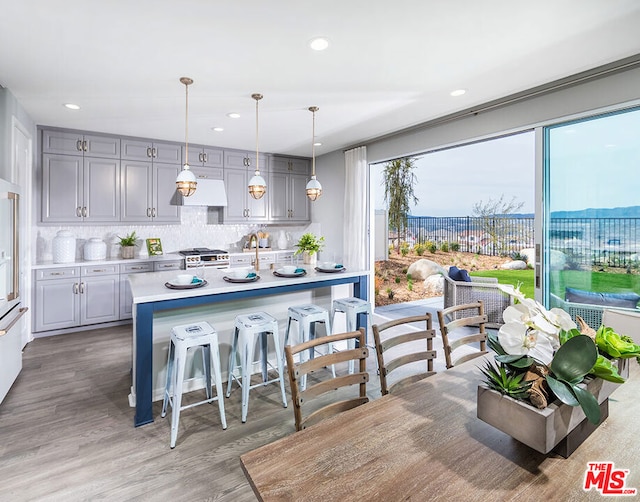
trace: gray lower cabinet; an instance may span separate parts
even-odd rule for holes
[[[121,166],[122,193],[121,204],[121,221],[125,222],[148,223],[157,223],[180,222],[180,209],[178,205],[178,196],[175,186],[175,180],[181,169],[179,165],[123,160]]]
[[[184,259],[179,259],[175,260],[161,260],[153,262],[153,271],[179,270],[183,268],[184,263]]]
[[[119,316],[120,320],[131,319],[132,317],[132,308],[133,302],[131,290],[128,280],[128,275],[138,273],[150,272],[153,271],[153,264],[149,262],[144,263],[120,264],[120,279],[119,283],[120,291],[120,299]]]
[[[120,218],[120,163],[119,159],[85,157],[81,156],[50,154],[44,154],[42,161],[42,194],[41,221],[47,223],[96,223],[117,222]]]
[[[35,311],[34,332],[62,329],[119,320],[120,300],[119,275],[117,265],[92,266],[44,269],[37,270],[35,276]]]

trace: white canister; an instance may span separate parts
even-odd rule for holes
[[[52,254],[54,263],[71,263],[75,262],[76,252],[76,239],[70,231],[61,229],[53,239],[52,244]]]
[[[106,258],[107,245],[102,239],[93,237],[89,239],[84,246],[84,259],[88,261],[101,260],[107,259]]]

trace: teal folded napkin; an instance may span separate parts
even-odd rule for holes
[[[343,266],[342,264],[336,264],[335,267],[336,269],[340,269],[344,267]]]
[[[253,272],[247,274],[246,278],[252,278],[256,277],[257,274]]]
[[[297,268],[294,273],[297,274],[299,274],[305,272],[305,269],[303,268]]]
[[[202,282],[204,280],[194,276],[192,280],[191,284],[198,284]]]

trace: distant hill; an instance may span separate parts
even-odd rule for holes
[[[640,206],[630,206],[628,207],[604,208],[588,208],[583,210],[573,211],[555,211],[551,213],[551,218],[595,218],[599,219],[604,218],[640,218]]]

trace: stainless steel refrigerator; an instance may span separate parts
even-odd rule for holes
[[[0,179],[0,403],[2,402],[22,368],[21,336],[23,317],[27,309],[21,307],[19,287],[20,271],[19,226],[20,202],[20,191],[17,186]]]

